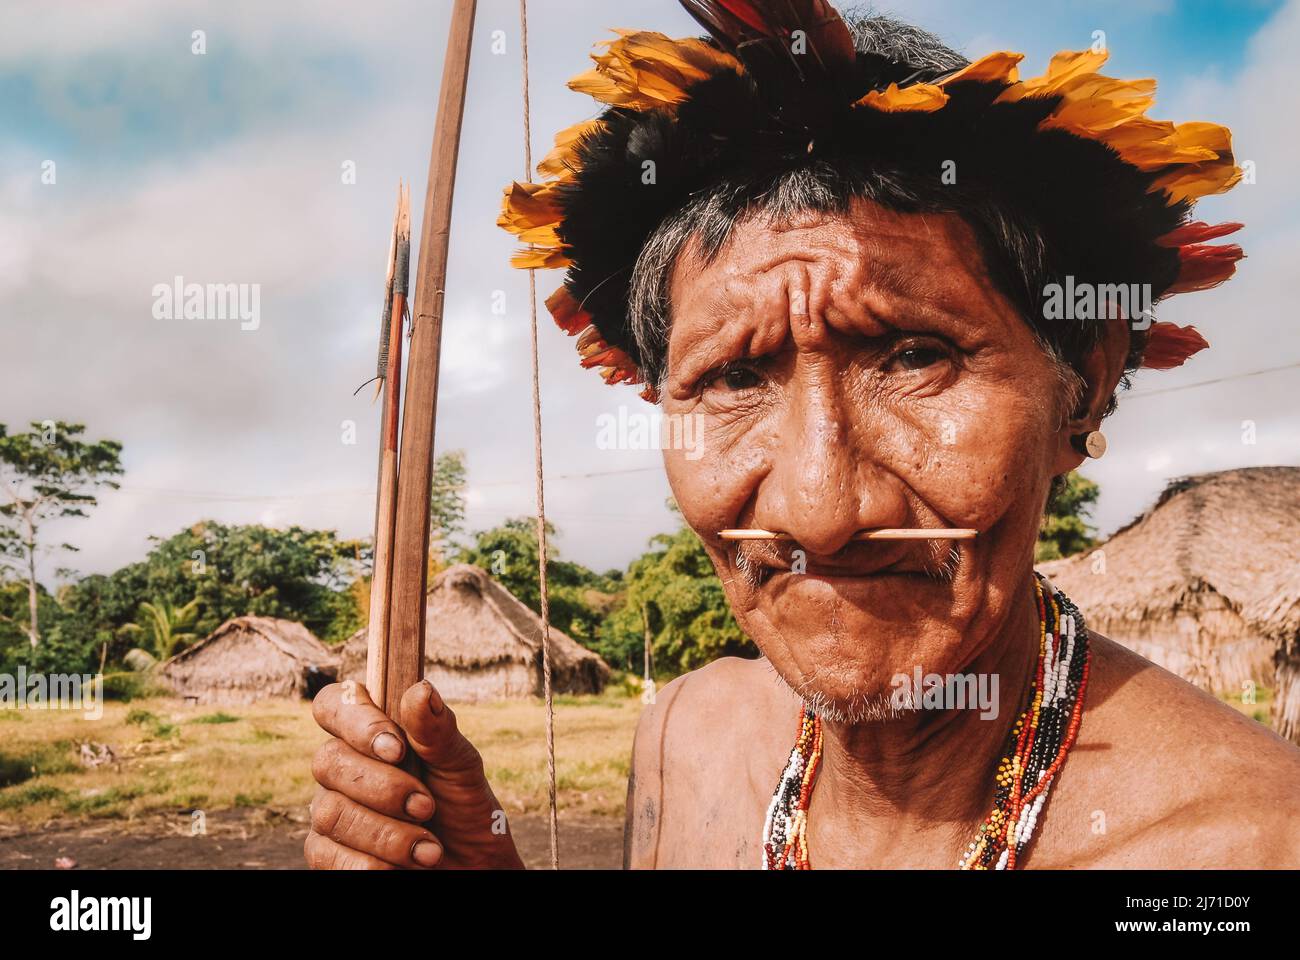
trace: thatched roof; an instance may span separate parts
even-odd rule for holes
[[[480,568],[460,563],[441,572],[430,582],[426,604],[426,668],[438,667],[453,670],[474,670],[505,664],[540,665],[542,638],[541,617]],[[549,630],[555,690],[579,692],[600,691],[610,672],[601,658],[552,625]],[[364,628],[349,638],[344,648],[341,676],[346,679],[363,679],[366,650],[366,632]]]
[[[219,643],[223,638],[237,631],[249,631],[269,642],[281,652],[306,666],[334,663],[338,657],[301,623],[285,619],[248,615],[227,620],[207,637],[168,660],[163,666],[182,662],[193,657],[210,644]]]
[[[1171,482],[1152,507],[1097,548],[1104,551],[1104,574],[1094,573],[1095,550],[1037,567],[1079,604],[1088,619],[1102,621],[1142,621],[1168,617],[1211,592],[1218,595],[1254,632],[1279,642],[1300,632],[1300,467],[1240,468],[1182,478]]]
[[[290,620],[255,616],[244,616],[229,619],[207,637],[163,663],[158,669],[159,679],[179,694],[212,701],[249,702],[267,696],[309,695],[318,679],[330,680],[337,674],[340,658],[301,624]]]

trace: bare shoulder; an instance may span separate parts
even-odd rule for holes
[[[1061,775],[1049,822],[1055,820],[1054,836],[1080,865],[1148,867],[1300,867],[1300,749],[1214,697],[1108,638],[1092,633],[1092,666],[1083,722],[1078,740]]]
[[[747,851],[732,852],[733,832],[746,835],[745,825],[766,798],[750,797],[751,780],[771,791],[793,737],[799,702],[764,660],[724,658],[682,676],[663,687],[641,715],[635,735],[625,830],[625,867],[728,865],[733,856],[742,857]]]

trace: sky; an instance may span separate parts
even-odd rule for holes
[[[371,376],[394,194],[399,177],[411,181],[417,238],[450,0],[280,0],[61,2],[6,0],[0,62],[0,420],[12,430],[46,419],[85,423],[89,437],[121,440],[126,475],[87,520],[63,521],[50,534],[81,546],[72,564],[80,573],[109,572],[146,555],[150,536],[168,536],[202,519],[334,529],[347,538],[367,536],[372,520],[379,409],[356,387]],[[1232,284],[1168,301],[1159,318],[1198,326],[1213,345],[1178,371],[1141,373],[1105,428],[1111,450],[1083,470],[1102,486],[1094,523],[1106,534],[1142,512],[1172,477],[1239,466],[1300,463],[1299,368],[1240,376],[1300,362],[1300,333],[1291,285],[1300,259],[1300,179],[1294,51],[1300,48],[1300,0],[1036,0],[1032,3],[896,0],[876,6],[934,31],[970,58],[1001,48],[1026,52],[1022,75],[1037,75],[1057,49],[1084,49],[1104,30],[1111,75],[1159,79],[1158,118],[1212,120],[1233,128],[1238,159],[1254,160],[1257,181],[1200,205],[1200,219],[1244,221],[1245,260]],[[501,189],[524,173],[517,0],[479,0],[452,228],[438,416],[438,451],[465,450],[469,468],[469,527],[477,530],[534,511],[527,276],[507,266],[514,240],[495,226]],[[597,424],[602,414],[647,412],[633,387],[609,388],[577,365],[572,342],[541,311],[541,370],[548,509],[561,555],[600,570],[623,566],[677,521],[664,505],[669,492],[656,451],[600,449]],[[529,31],[534,157],[545,155],[555,130],[596,114],[596,104],[564,87],[614,26],[656,29],[678,37],[699,32],[674,0],[531,0]],[[158,318],[154,288],[179,276],[187,282],[258,285],[261,324],[246,331],[238,319]],[[542,272],[537,285],[543,297],[559,284],[560,274]],[[47,559],[41,573],[50,584],[57,562]]]

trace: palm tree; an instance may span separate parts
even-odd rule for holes
[[[128,636],[144,635],[149,639],[149,647],[146,651],[160,661],[168,659],[189,645],[197,636],[191,630],[197,619],[200,601],[196,598],[183,606],[176,607],[168,601],[141,602],[135,622],[124,625],[121,632]]]

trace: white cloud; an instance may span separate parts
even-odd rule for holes
[[[0,42],[0,67],[30,71],[50,98],[51,122],[82,120],[85,110],[64,96],[71,77],[92,85],[97,68],[131,79],[127,92],[176,125],[139,134],[113,103],[71,143],[44,143],[42,130],[0,151],[0,309],[8,351],[0,360],[7,424],[49,417],[86,421],[90,434],[125,442],[126,490],[107,496],[90,521],[71,521],[56,533],[83,545],[81,569],[106,571],[144,555],[148,534],[167,535],[201,518],[306,524],[364,536],[371,521],[377,410],[351,391],[370,375],[391,198],[398,176],[414,181],[413,200],[420,207],[441,55],[441,23],[426,3],[244,2],[186,6],[133,0],[112,4],[10,3]],[[439,450],[463,448],[469,453],[472,526],[534,510],[526,276],[505,265],[513,242],[494,226],[500,188],[521,175],[518,53],[492,58],[483,41],[495,28],[515,37],[518,6],[511,0],[483,0],[480,8],[453,228],[439,413]],[[1163,318],[1198,324],[1215,346],[1179,372],[1140,376],[1138,391],[1174,386],[1300,358],[1291,287],[1300,232],[1292,226],[1298,189],[1289,172],[1300,143],[1281,101],[1294,96],[1289,55],[1300,40],[1300,4],[1293,2],[1255,40],[1239,78],[1202,77],[1184,87],[1162,85],[1162,117],[1213,117],[1234,126],[1241,155],[1259,158],[1260,183],[1208,204],[1213,219],[1245,218],[1248,259],[1232,285],[1171,301]],[[622,565],[674,521],[662,506],[668,491],[656,454],[597,450],[595,415],[635,401],[635,390],[606,387],[576,364],[572,340],[557,333],[539,303],[549,509],[566,555],[597,567]],[[1285,374],[1124,401],[1107,427],[1112,453],[1087,469],[1104,487],[1098,523],[1111,530],[1149,502],[1168,475],[1257,462],[1296,462],[1295,377]],[[591,103],[562,87],[608,27],[633,25],[687,33],[692,23],[676,5],[642,0],[610,7],[577,0],[533,4],[534,153],[540,157],[552,132],[592,112]],[[196,281],[261,283],[263,327],[254,334],[219,322],[157,322],[149,314],[151,286],[179,274]],[[926,0],[915,12],[973,53],[1009,45],[1022,27],[1010,13],[993,18],[964,5]],[[167,84],[195,26],[209,30],[210,64],[229,56],[248,76],[227,78],[215,105],[200,102],[201,83]],[[355,90],[319,83],[321,65],[336,56]],[[39,162],[59,150],[59,185],[39,185]],[[340,184],[339,164],[357,161],[358,185]],[[1244,419],[1258,422],[1258,444],[1239,441]],[[358,424],[357,444],[340,443],[340,422]],[[560,281],[556,273],[537,276],[540,299]],[[506,292],[506,315],[490,312],[494,290]]]

